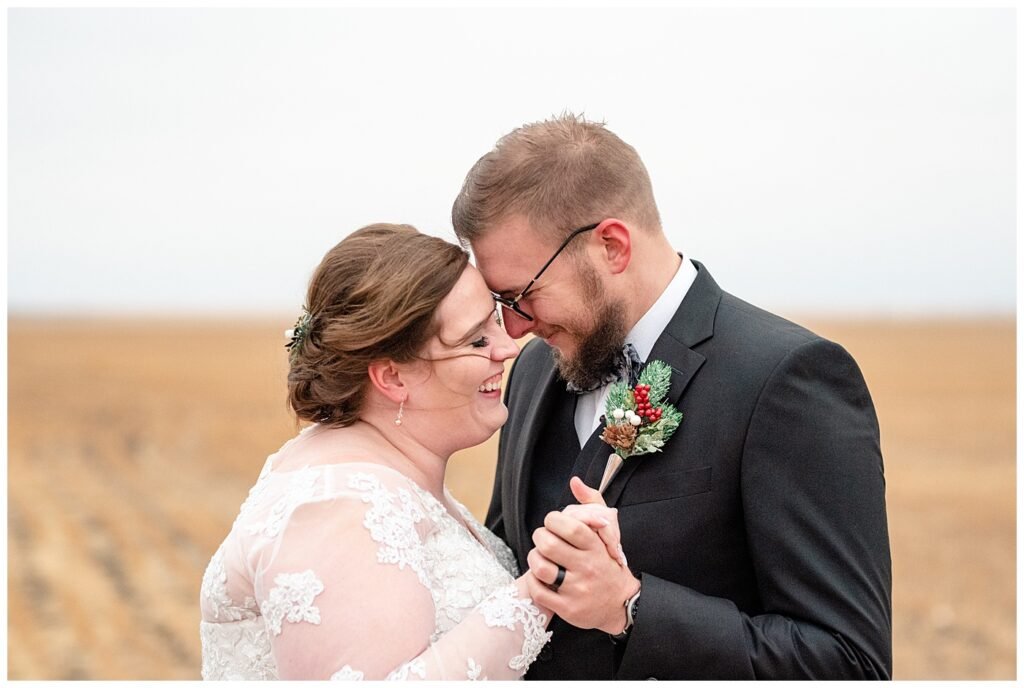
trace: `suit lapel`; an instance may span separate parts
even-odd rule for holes
[[[677,406],[684,391],[705,360],[702,355],[684,347],[673,354],[666,351],[659,353],[656,345],[649,360],[662,360],[672,366],[672,374],[670,388],[667,397],[667,403]],[[618,501],[627,482],[632,474],[643,460],[645,456],[637,456],[626,459],[619,471],[607,486],[604,495],[605,501],[608,506],[614,506]],[[602,461],[600,471],[604,471],[604,465]]]
[[[508,493],[502,496],[505,504],[513,505],[513,509],[505,526],[514,524],[514,528],[507,529],[507,533],[516,539],[514,552],[526,552],[533,548],[530,533],[526,533],[527,489],[530,471],[535,457],[535,449],[546,419],[555,398],[559,382],[555,365],[552,358],[548,356],[538,380],[537,393],[534,402],[528,409],[515,441],[514,460],[511,465],[512,475],[510,480],[506,482]]]
[[[692,349],[713,336],[715,319],[722,292],[701,263],[694,261],[698,274],[669,324],[657,341],[647,361],[661,360],[673,368],[667,402],[678,407],[683,393],[704,362],[706,357]],[[587,485],[597,489],[603,474],[611,448],[599,439],[603,429],[603,424],[590,438],[578,457],[572,473],[582,478]],[[613,506],[617,503],[630,477],[642,461],[644,457],[632,457],[625,460],[619,471],[606,488],[604,495],[606,504]],[[575,502],[568,487],[563,496],[563,505]]]

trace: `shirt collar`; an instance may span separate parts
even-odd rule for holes
[[[673,278],[655,302],[627,334],[626,341],[635,347],[641,361],[646,361],[660,336],[670,322],[697,275],[696,267],[680,252],[681,264]]]

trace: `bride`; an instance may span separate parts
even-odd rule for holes
[[[491,294],[462,248],[403,225],[374,224],[357,231],[330,250],[312,276],[305,310],[290,341],[289,403],[300,420],[312,423],[268,458],[228,534],[208,565],[201,587],[202,676],[206,679],[509,679],[521,677],[547,641],[550,612],[531,601],[527,583],[530,571],[520,575],[509,548],[478,522],[444,487],[445,466],[451,453],[484,442],[507,420],[500,389],[504,363],[519,351],[501,325]],[[598,505],[575,506],[571,514],[599,532],[613,557],[619,536]]]

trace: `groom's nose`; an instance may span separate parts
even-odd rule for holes
[[[503,315],[503,319],[506,332],[514,339],[519,339],[533,330],[535,323],[525,319],[508,309],[506,309]]]

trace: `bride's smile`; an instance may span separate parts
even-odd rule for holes
[[[494,395],[500,396],[500,389],[502,374],[500,373],[493,376],[484,382],[477,390],[489,396]]]

